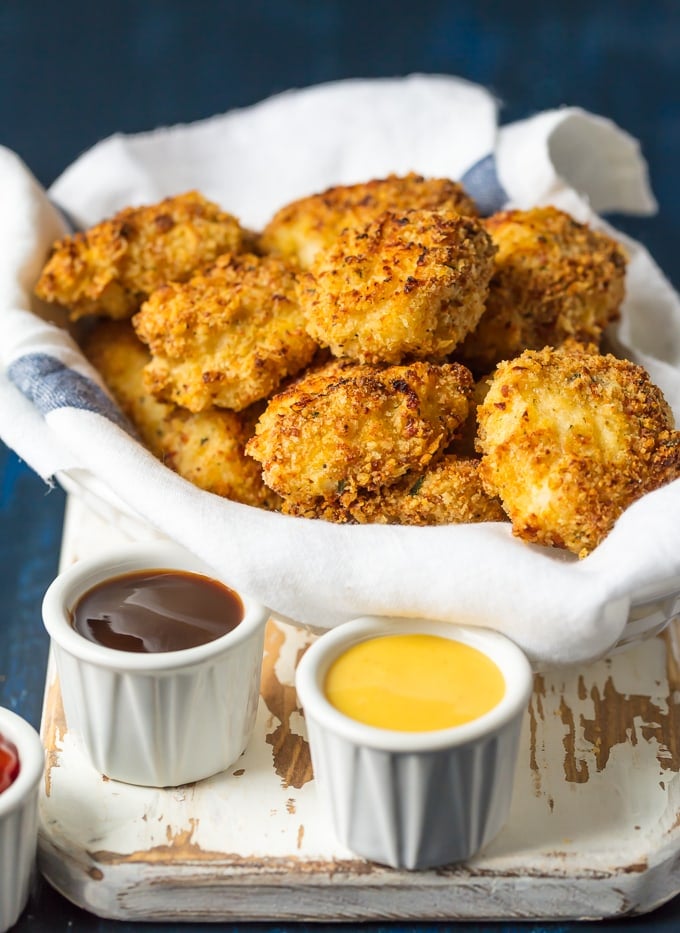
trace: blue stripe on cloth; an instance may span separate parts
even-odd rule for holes
[[[476,202],[482,216],[488,216],[503,209],[509,200],[509,198],[498,177],[495,156],[490,154],[477,162],[466,171],[460,180],[464,188]]]
[[[17,358],[8,368],[7,373],[10,380],[37,408],[44,415],[56,409],[67,407],[94,412],[103,416],[134,436],[135,432],[118,407],[98,385],[88,378],[69,368],[53,357],[45,353],[33,353]]]

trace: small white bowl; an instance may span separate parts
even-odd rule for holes
[[[0,796],[0,933],[5,931],[15,924],[27,902],[37,846],[38,821],[37,814],[39,784],[44,768],[44,751],[39,736],[32,726],[12,711],[0,707],[0,733],[17,748],[20,769],[15,781]]]
[[[267,608],[240,593],[245,617],[231,632],[203,645],[181,650],[155,653],[137,653],[103,647],[81,636],[70,624],[70,613],[81,595],[106,579],[144,569],[185,570],[217,579],[214,572],[189,552],[170,542],[150,542],[128,546],[78,562],[54,580],[43,600],[43,621],[52,640],[68,730],[79,737],[94,767],[107,777],[134,784],[150,786],[175,786],[206,778],[227,768],[242,754],[253,732],[258,702]]]
[[[491,840],[503,827],[510,804],[521,725],[532,687],[532,670],[524,654],[509,640],[493,631],[422,619],[364,617],[339,626],[320,637],[305,654],[297,668],[296,685],[305,716],[315,778],[321,798],[330,812],[337,837],[350,850],[368,859],[398,868],[415,869],[437,866],[469,858]],[[365,725],[339,712],[324,695],[324,683],[332,661],[355,644],[378,636],[413,633],[443,636],[475,647],[498,665],[506,681],[505,695],[493,709],[473,721],[448,729],[418,732],[396,731]]]

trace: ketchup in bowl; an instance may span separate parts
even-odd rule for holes
[[[0,736],[0,793],[6,790],[16,779],[19,773],[20,768],[20,764],[17,750],[15,745],[7,740],[1,733]]]

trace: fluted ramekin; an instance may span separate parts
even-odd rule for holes
[[[44,753],[39,735],[32,726],[12,711],[0,707],[0,733],[17,748],[20,766],[19,772],[13,783],[0,794],[0,933],[14,925],[27,902],[35,859],[38,826],[37,811],[39,782],[44,770]]]
[[[500,832],[509,811],[522,720],[532,688],[532,672],[526,657],[510,640],[492,631],[421,619],[364,617],[340,626],[321,636],[304,655],[297,669],[296,685],[306,722],[315,779],[321,799],[331,816],[336,836],[348,849],[368,859],[399,868],[420,869],[468,859]],[[335,659],[355,644],[378,636],[415,633],[437,635],[474,646],[498,665],[505,679],[505,695],[490,711],[472,721],[449,729],[418,732],[396,731],[365,725],[339,712],[324,695],[324,684],[328,670]]]
[[[74,564],[52,582],[43,600],[43,619],[53,645],[68,730],[82,740],[83,749],[96,769],[108,777],[136,785],[174,786],[203,779],[228,768],[242,754],[253,732],[258,702],[267,608],[240,593],[245,616],[232,631],[206,644],[182,650],[156,653],[136,653],[104,647],[81,636],[70,624],[70,612],[81,595],[108,578],[145,569],[187,570],[216,579],[215,573],[193,555],[175,544],[157,541],[126,546]]]

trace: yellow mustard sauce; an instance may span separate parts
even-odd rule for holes
[[[497,665],[476,648],[444,637],[425,634],[377,636],[354,645],[336,659],[329,669],[324,686],[326,697],[333,706],[347,716],[362,723],[385,729],[416,732],[449,728],[477,719],[499,703],[505,692],[505,679]]]

